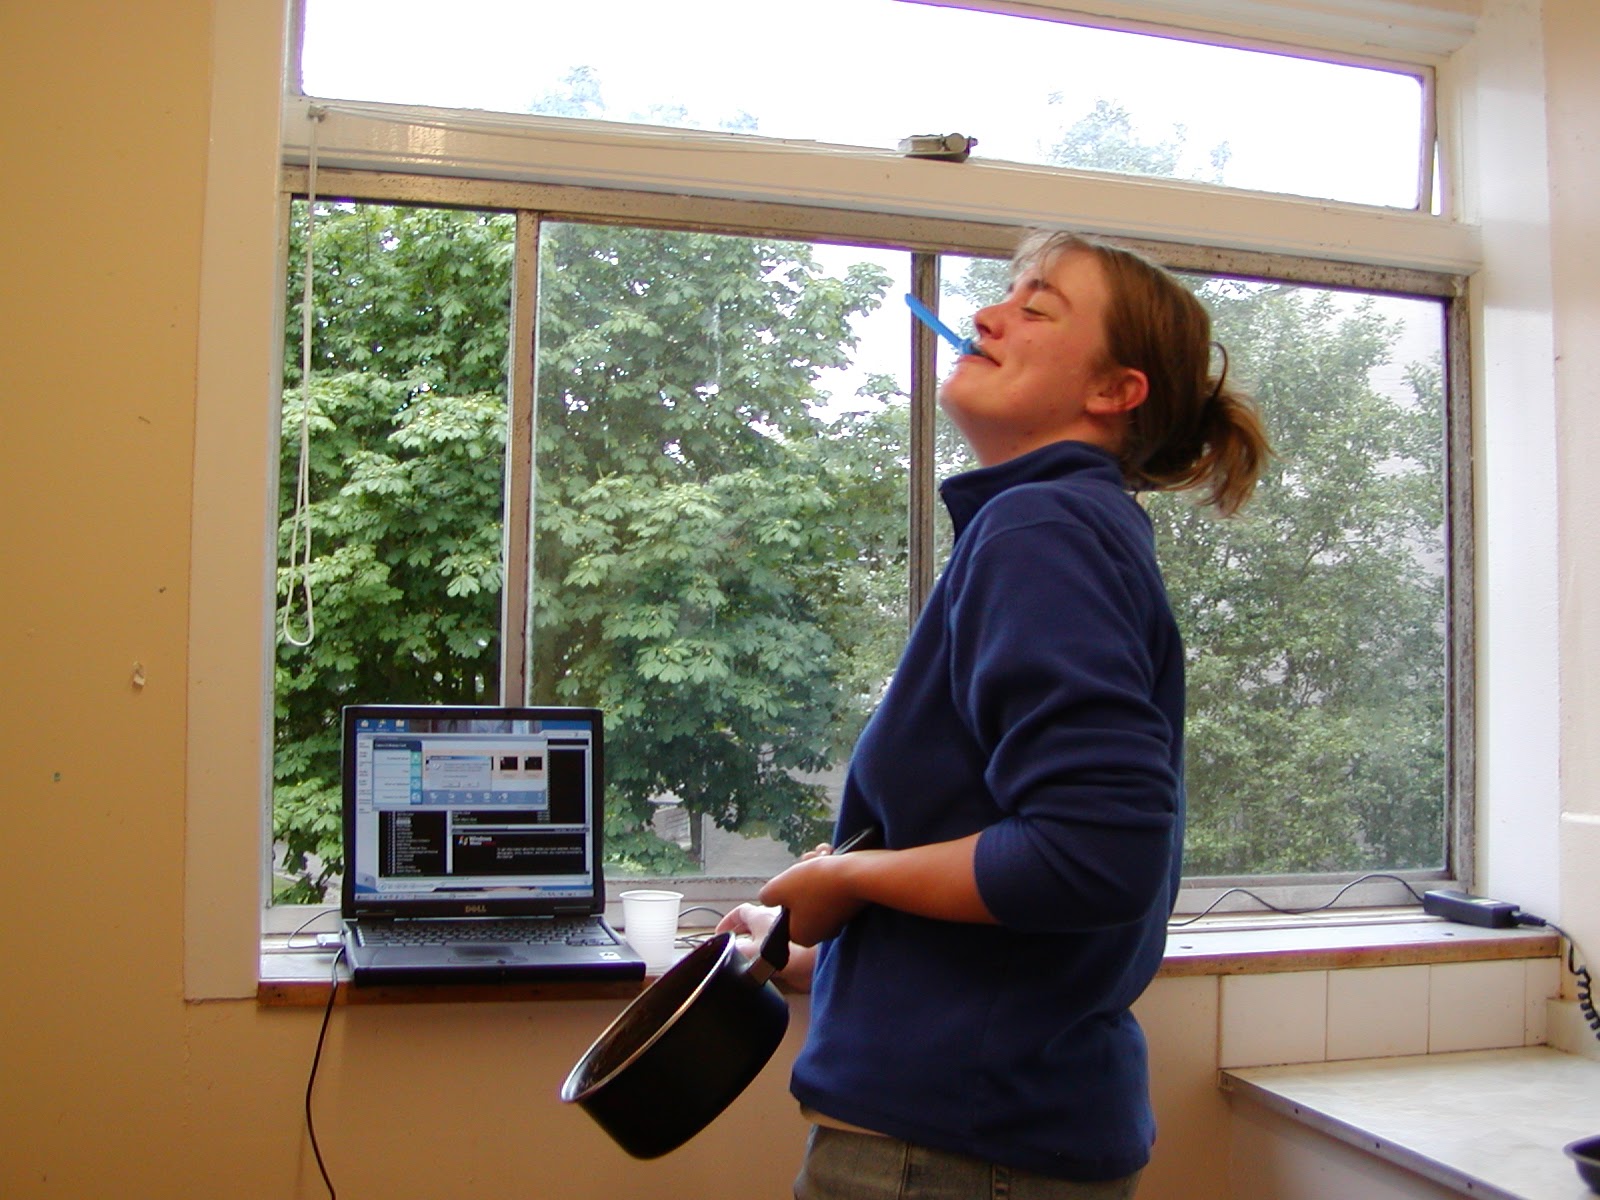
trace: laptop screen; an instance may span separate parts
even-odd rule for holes
[[[594,709],[365,705],[346,707],[343,720],[345,861],[345,915],[492,915],[598,912],[603,906],[599,837],[602,767],[602,715]]]

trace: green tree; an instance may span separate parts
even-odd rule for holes
[[[1102,99],[1096,102],[1093,109],[1064,130],[1047,152],[1046,161],[1054,165],[1169,178],[1177,177],[1188,134],[1184,125],[1173,125],[1170,137],[1163,141],[1146,141],[1138,135],[1130,112],[1123,105]],[[1209,155],[1210,173],[1206,181],[1220,183],[1231,152],[1225,141],[1212,148]],[[1061,102],[1058,94],[1051,98],[1052,105]]]
[[[289,562],[301,420],[310,419],[310,505],[303,517],[315,556],[306,571],[314,635],[304,647],[279,635],[275,691],[274,838],[283,849],[280,869],[291,881],[285,900],[316,901],[340,866],[338,716],[343,703],[381,699],[475,703],[497,697],[502,556],[499,517],[503,479],[511,221],[508,217],[454,211],[318,205],[312,369],[309,390],[301,374],[301,288],[291,281],[285,373],[279,562]],[[303,204],[293,225],[291,271],[303,263]],[[279,570],[279,599],[300,594],[300,577],[286,566]],[[307,630],[298,606],[289,627],[298,640]]]
[[[838,439],[815,413],[819,372],[847,360],[851,316],[878,303],[887,281],[874,267],[829,279],[804,245],[649,230],[554,224],[543,237],[532,695],[537,701],[596,704],[608,711],[608,849],[626,866],[667,871],[690,865],[649,830],[654,803],[666,796],[730,829],[774,834],[798,848],[819,837],[825,815],[822,792],[801,777],[833,762],[857,704],[854,651],[870,577],[861,564],[896,553],[885,523],[857,520],[856,506],[895,507],[894,470],[845,471],[824,452]],[[507,216],[378,206],[325,207],[318,220],[311,389],[314,640],[279,646],[275,829],[296,899],[317,896],[338,867],[336,716],[342,703],[376,698],[481,701],[496,698],[511,222]],[[286,372],[285,463],[292,461],[304,399],[298,337],[291,334]],[[285,471],[283,544],[287,557],[293,474]],[[296,581],[285,568],[279,590],[287,596]]]
[[[543,252],[533,694],[602,706],[614,720],[608,845],[629,865],[658,870],[674,867],[673,850],[648,829],[653,802],[667,795],[726,829],[774,835],[797,849],[821,836],[827,814],[821,789],[801,777],[830,765],[842,750],[835,730],[846,717],[844,626],[851,622],[852,564],[878,553],[884,527],[860,524],[840,502],[863,481],[828,461],[829,429],[817,415],[819,374],[848,362],[851,316],[876,306],[888,282],[875,267],[855,267],[839,280],[820,273],[807,246],[760,239],[564,225],[550,231]]]
[[[1405,395],[1383,394],[1371,384],[1375,371],[1391,361],[1401,329],[1368,302],[1352,308],[1315,289],[1188,279],[1213,315],[1214,335],[1228,349],[1231,379],[1255,393],[1277,452],[1245,517],[1222,522],[1180,496],[1149,497],[1163,570],[1189,653],[1187,873],[1198,875],[1262,874],[1438,866],[1444,846],[1444,634],[1442,377],[1437,365],[1409,368]],[[1182,129],[1167,143],[1140,143],[1124,110],[1103,101],[1063,133],[1053,160],[1093,168],[1170,175],[1181,157]],[[1002,297],[1010,280],[1005,263],[978,262],[950,288],[980,306]],[[1219,172],[1227,154],[1221,146],[1211,157]]]
[[[1245,517],[1223,522],[1176,496],[1151,497],[1161,560],[1190,655],[1188,777],[1192,809],[1186,861],[1191,874],[1255,874],[1438,866],[1443,857],[1444,715],[1441,380],[1436,368],[1411,369],[1408,396],[1385,395],[1370,384],[1374,369],[1390,361],[1400,329],[1367,302],[1351,310],[1325,291],[1213,282],[1201,287],[1235,372],[1257,395],[1278,450]]]

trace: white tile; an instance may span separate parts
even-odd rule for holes
[[[1525,974],[1524,1003],[1524,1045],[1545,1044],[1548,1040],[1548,1001],[1559,996],[1561,987],[1562,960],[1557,958],[1524,960]]]
[[[1386,1057],[1421,1054],[1428,1051],[1429,966],[1419,965],[1330,971],[1329,975],[1326,1055],[1329,1060]]]
[[[1277,974],[1229,976],[1223,977],[1219,1065],[1224,1068],[1325,1061],[1328,972],[1314,971]]]
[[[1547,1045],[1570,1055],[1600,1060],[1600,1036],[1591,1026],[1576,1000],[1549,1000],[1546,1005]]]
[[[1509,960],[1431,965],[1430,969],[1429,1024],[1429,1051],[1433,1053],[1521,1046],[1524,1038],[1526,977],[1525,960]]]
[[[1213,1163],[1215,1153],[1229,1145],[1231,1125],[1229,1106],[1219,1102],[1217,1082],[1217,1039],[1220,1010],[1220,976],[1158,976],[1132,1008],[1149,1042],[1150,1095],[1158,1120],[1163,1154],[1151,1164],[1140,1193],[1155,1196],[1186,1196],[1194,1174],[1191,1163]]]
[[[1217,1068],[1217,1037],[1220,1009],[1220,985],[1217,976],[1188,976],[1184,977],[1157,977],[1133,1006],[1133,1013],[1145,1031],[1152,1063],[1162,1065],[1151,1072],[1153,1078],[1165,1071],[1180,1072],[1191,1077],[1209,1077]]]
[[[1559,911],[1535,908],[1539,915],[1555,921],[1593,958],[1587,964],[1592,972],[1600,964],[1592,960],[1600,955],[1600,906],[1600,871],[1594,870],[1594,864],[1600,861],[1600,815],[1567,812],[1560,819],[1560,892]],[[1563,941],[1563,962],[1567,945]]]

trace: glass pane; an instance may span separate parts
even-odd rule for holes
[[[288,269],[280,491],[279,602],[295,595],[289,634],[278,631],[273,824],[277,899],[302,903],[319,901],[340,871],[338,712],[344,703],[398,701],[477,703],[498,702],[499,637],[512,217],[478,212],[318,202],[315,225],[313,327],[308,411],[301,352],[305,203],[295,203]],[[285,567],[296,539],[293,529],[303,413],[309,412],[310,629],[297,578]]]
[[[1192,808],[1184,869],[1192,876],[1442,867],[1445,843],[1446,552],[1444,543],[1442,313],[1437,301],[1348,296],[1308,288],[1197,281],[1215,315],[1217,336],[1229,350],[1232,371],[1259,397],[1278,453],[1244,520],[1223,524],[1170,497],[1151,498],[1163,563],[1190,653],[1189,782]]]
[[[1414,208],[1423,155],[1422,86],[1415,75],[1047,21],[889,0],[809,0],[803,5],[751,4],[744,0],[596,0],[584,5],[531,5],[522,0],[461,0],[447,10],[421,0],[308,0],[302,70],[308,95],[643,123],[892,149],[910,135],[960,133],[977,138],[977,157],[1199,180],[1244,188]],[[998,47],[993,53],[963,53],[970,46]]]
[[[538,701],[594,704],[607,711],[608,853],[620,873],[767,876],[828,834],[844,761],[905,640],[906,570],[905,382],[906,328],[896,321],[886,340],[865,317],[902,283],[868,252],[705,234],[549,223],[542,228],[532,695]]]
[[[1231,376],[1259,398],[1277,454],[1243,517],[1220,521],[1178,495],[1148,495],[1162,567],[1188,650],[1187,776],[1190,806],[1184,872],[1191,877],[1440,868],[1445,854],[1445,618],[1443,316],[1439,302],[1334,292],[1305,287],[1195,278],[1190,281],[1213,314],[1215,337],[1228,348]],[[982,262],[965,270],[947,265],[951,290],[974,304],[1004,294],[1007,272]]]
[[[941,255],[939,267],[940,294],[937,312],[941,322],[962,337],[975,334],[973,318],[978,309],[1006,293],[1010,269],[1009,261],[957,255]],[[940,482],[952,475],[977,468],[979,464],[962,435],[941,410],[935,428],[935,479]],[[947,510],[940,504],[936,506],[934,537],[936,571],[943,569],[953,545],[953,531]],[[958,351],[941,337],[937,342],[936,373],[941,382],[954,370]]]

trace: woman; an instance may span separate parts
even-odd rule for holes
[[[721,927],[760,935],[777,905],[789,908],[795,956],[786,978],[813,991],[811,1031],[795,1066],[791,1087],[814,1124],[796,1197],[1130,1197],[1154,1139],[1143,1037],[1129,1009],[1158,969],[1179,881],[1183,826],[1183,649],[1156,564],[1150,522],[1129,491],[1200,489],[1209,503],[1230,515],[1248,498],[1269,449],[1253,406],[1210,373],[1210,318],[1169,274],[1133,253],[1069,234],[1035,234],[1018,250],[1008,297],[976,314],[976,345],[941,386],[940,405],[969,442],[981,466],[943,484],[957,540],[882,702],[857,744],[841,802],[838,836],[879,825],[886,848],[833,856],[821,847],[761,889],[762,908],[741,905]]]

